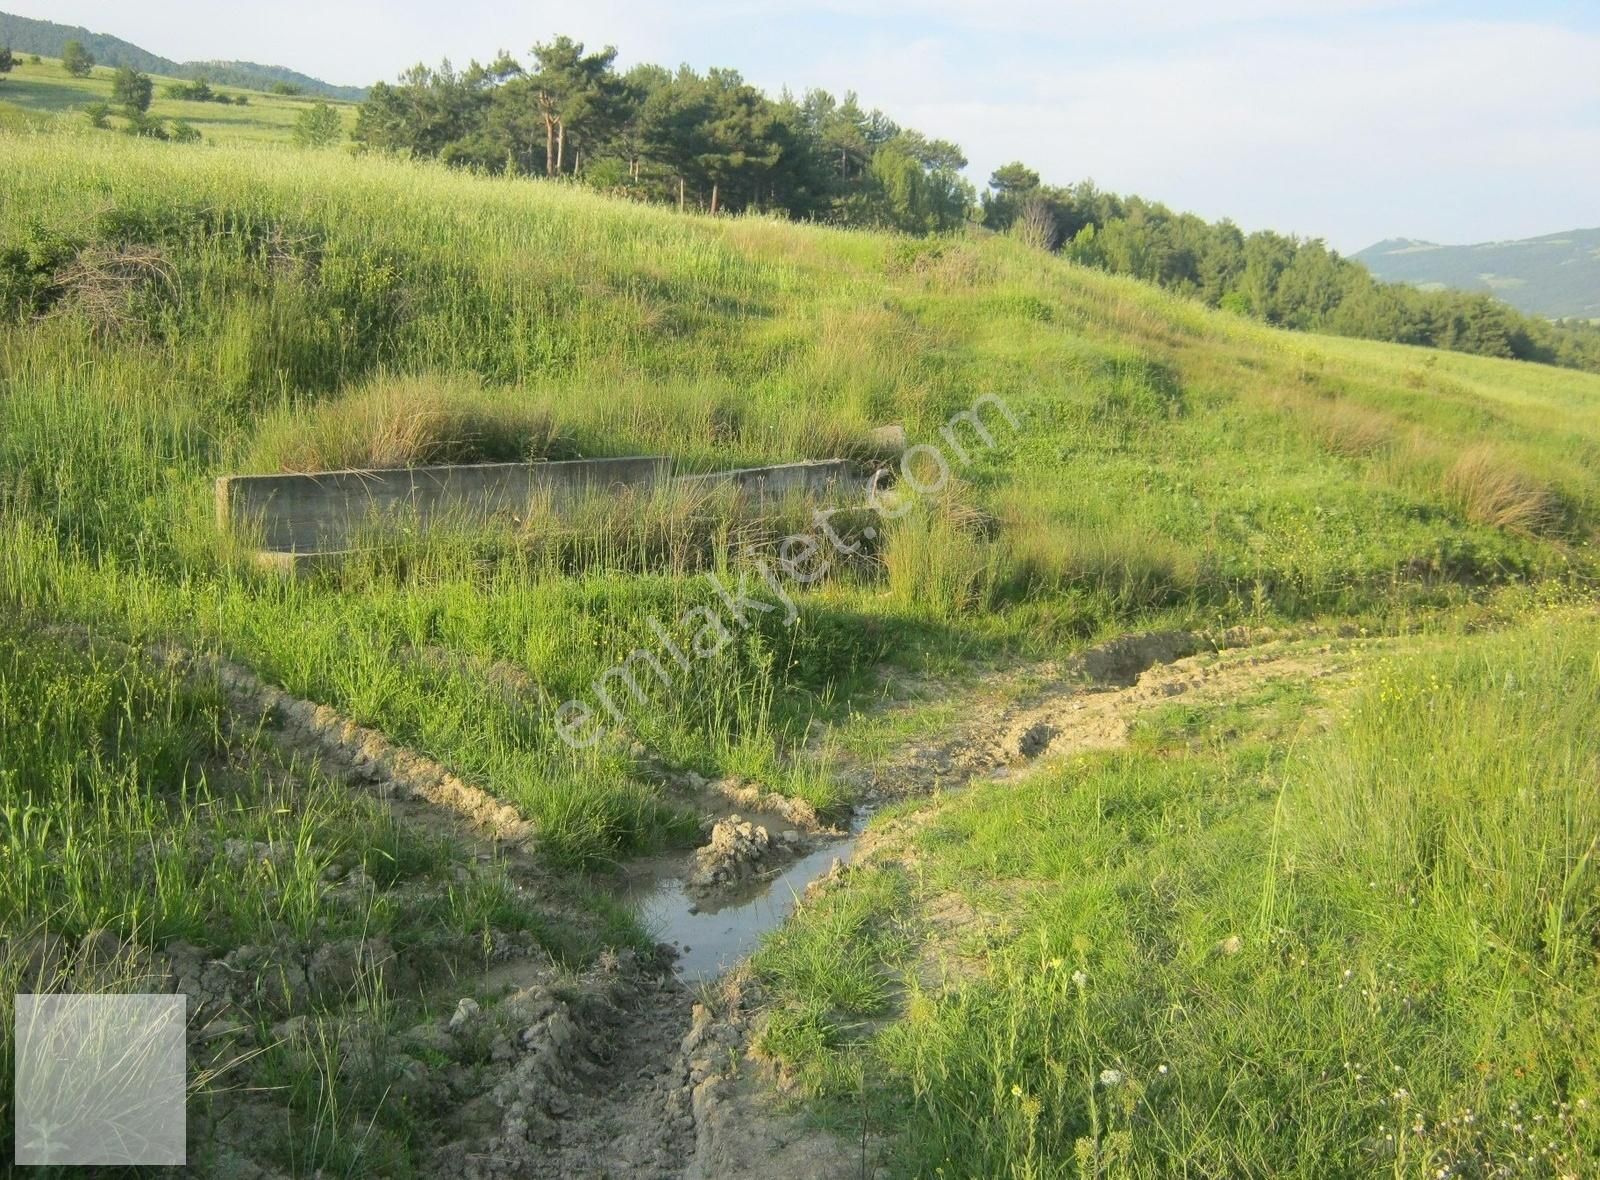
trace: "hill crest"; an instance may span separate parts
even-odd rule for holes
[[[58,57],[69,40],[79,40],[101,65],[117,67],[126,66],[149,73],[192,79],[204,75],[209,81],[266,91],[279,82],[298,86],[307,94],[359,102],[366,97],[366,88],[333,84],[282,66],[243,61],[207,61],[179,62],[151,52],[125,39],[84,28],[0,12],[0,45],[8,46],[16,52]]]

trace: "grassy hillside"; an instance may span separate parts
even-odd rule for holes
[[[247,96],[247,106],[171,99],[163,93],[165,86],[180,78],[152,74],[156,94],[149,112],[153,118],[184,120],[200,131],[205,143],[291,142],[296,117],[307,107],[321,100],[317,97],[276,95],[235,86],[213,85],[219,93]],[[113,68],[98,65],[87,78],[70,77],[57,59],[43,58],[37,65],[22,57],[0,85],[0,118],[14,124],[44,129],[76,130],[76,124],[88,125],[81,111],[95,102],[112,103]],[[334,101],[344,120],[347,133],[354,124],[355,106]],[[112,126],[120,125],[120,118],[113,114]]]
[[[1269,329],[994,238],[917,240],[636,206],[553,185],[248,143],[187,147],[82,130],[61,135],[0,134],[0,414],[0,710],[19,719],[0,781],[12,859],[0,922],[11,943],[44,923],[71,940],[105,929],[138,945],[301,948],[364,929],[459,960],[463,932],[532,938],[575,970],[642,935],[594,886],[619,861],[695,841],[695,805],[661,780],[659,764],[751,779],[840,817],[857,789],[804,752],[816,726],[842,722],[879,692],[882,669],[957,676],[973,661],[1056,657],[1103,636],[1141,628],[1328,625],[1402,632],[1443,616],[1469,626],[1592,595],[1600,514],[1600,376]],[[718,602],[704,571],[736,582],[804,516],[751,517],[724,503],[627,505],[580,520],[387,538],[341,568],[289,583],[257,571],[214,526],[211,479],[224,472],[403,459],[663,453],[701,468],[872,451],[867,430],[891,421],[944,452],[953,478],[896,519],[849,533],[861,554],[797,596],[795,625],[768,613],[672,686],[622,704],[627,726],[584,751],[558,740],[555,708],[651,637],[650,623]],[[439,844],[415,845],[343,798],[303,756],[274,753],[266,724],[229,726],[231,681],[181,676],[164,652],[220,654],[275,690],[331,708],[513,807],[535,832],[534,891],[518,894],[496,863],[451,884]],[[317,1071],[300,1059],[295,1117],[325,1133],[307,1163],[360,1175],[348,1128],[382,1139],[384,1171],[422,1170],[429,1124],[384,1105],[384,1077],[322,1071],[348,1100],[334,1111],[315,1102]],[[213,903],[228,859],[196,854],[241,839],[295,850],[258,879],[272,904]],[[985,394],[1003,399],[1017,425],[988,414],[994,446],[940,432]],[[361,1002],[401,1028],[417,994],[365,976]],[[365,894],[319,884],[355,859],[367,866]],[[1209,763],[1156,784],[1178,800]],[[25,67],[3,86],[8,98],[42,83]],[[1129,1028],[1156,1004],[1130,992]],[[1059,872],[1059,851],[1017,849]],[[1088,910],[1068,897],[1050,922]]]
[[[1600,704],[1600,630],[1592,616],[1552,618],[1499,636],[1434,638],[1402,652],[1310,643],[1179,670],[1116,695],[1139,703],[1124,743],[892,810],[880,822],[870,851],[756,957],[773,1004],[759,1044],[817,1110],[854,1138],[880,1136],[903,1176],[1563,1177],[1593,1175],[1600,1146],[1600,1073],[1589,1049],[1600,1035],[1600,991],[1595,959],[1600,748],[1592,718]],[[1181,694],[1185,680],[1254,667],[1229,695]]]
[[[1380,278],[1431,288],[1446,287],[1469,291],[1485,291],[1529,314],[1557,318],[1600,320],[1600,229],[1583,229],[1522,240],[1455,246],[1403,239],[1380,242],[1353,256]]]
[[[449,406],[461,381],[476,386],[479,416],[543,414],[566,454],[666,453],[702,465],[827,456],[857,448],[869,426],[896,420],[924,439],[983,392],[1002,396],[1022,423],[960,473],[962,488],[889,529],[872,566],[810,596],[801,642],[821,662],[727,673],[740,704],[707,733],[696,714],[670,720],[661,739],[695,761],[733,759],[752,723],[766,744],[777,717],[884,646],[1052,645],[1162,620],[1195,624],[1343,616],[1382,618],[1468,601],[1521,581],[1583,584],[1594,574],[1593,525],[1600,511],[1600,381],[1554,370],[1273,332],[998,242],[918,242],[744,220],[700,220],[513,181],[486,181],[402,165],[239,149],[191,150],[86,133],[70,140],[14,139],[4,218],[7,512],[17,521],[14,579],[39,562],[59,571],[42,586],[47,610],[121,614],[121,630],[179,624],[296,684],[375,711],[419,736],[437,729],[390,660],[394,643],[395,606],[441,640],[444,605],[484,579],[480,564],[443,552],[436,578],[396,584],[380,569],[288,593],[241,576],[209,534],[209,479],[248,466],[264,439],[329,430],[327,416],[406,377],[408,405]],[[693,593],[689,581],[660,576],[641,537],[634,572],[604,571],[607,608],[586,651],[553,647],[523,631],[533,593],[585,617],[583,578],[537,577],[534,588],[482,598],[457,638],[573,691],[632,646],[645,610]],[[521,587],[529,561],[588,561],[527,537],[495,548],[500,574]],[[650,839],[649,813],[598,828],[574,855],[604,855]],[[536,734],[509,740],[518,758],[566,781],[565,755]],[[350,642],[369,648],[377,697],[350,676]],[[619,782],[594,789],[635,815],[639,790]],[[326,628],[326,648],[304,642],[311,626]]]

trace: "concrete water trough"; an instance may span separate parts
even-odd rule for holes
[[[335,562],[386,528],[426,529],[441,522],[523,522],[531,511],[556,511],[586,497],[647,492],[669,486],[712,493],[727,488],[759,502],[797,495],[813,498],[865,494],[867,473],[849,460],[822,460],[674,476],[672,461],[663,455],[581,460],[472,464],[292,474],[223,476],[215,482],[218,523],[224,531],[258,538],[257,564],[292,573]]]

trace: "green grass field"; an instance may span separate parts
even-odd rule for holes
[[[156,90],[149,113],[152,118],[185,121],[201,132],[203,143],[290,143],[298,114],[320,100],[311,96],[287,96],[222,85],[213,88],[220,94],[248,97],[244,106],[173,99],[164,94],[165,86],[183,80],[151,75]],[[0,81],[0,121],[50,129],[86,124],[82,111],[95,102],[112,103],[113,69],[97,65],[89,76],[79,79],[68,74],[57,59],[43,58],[35,65],[27,55],[18,55],[16,67]],[[331,100],[344,118],[346,133],[354,125],[355,105]],[[120,126],[120,118],[112,117],[112,126]]]
[[[773,998],[764,1044],[826,1121],[868,1117],[904,1175],[1436,1175],[1581,1175],[1595,1157],[1594,1063],[1597,908],[1593,624],[1572,613],[1593,601],[1600,516],[1600,376],[1270,329],[992,238],[912,239],[626,205],[569,188],[276,144],[303,101],[252,95],[247,108],[155,102],[205,132],[202,146],[139,141],[87,128],[0,131],[0,604],[0,808],[9,855],[0,926],[11,948],[46,929],[72,942],[106,929],[133,946],[298,947],[378,929],[398,947],[530,933],[574,972],[645,936],[607,897],[616,865],[697,842],[697,815],[648,764],[754,779],[842,816],[856,788],[807,756],[808,738],[871,711],[883,675],[961,677],[970,666],[1055,659],[1106,636],[1153,628],[1340,627],[1435,636],[1371,679],[1330,735],[1296,736],[1312,696],[1245,702],[1224,738],[1177,716],[1119,753],[927,804],[913,870],[871,862],[799,918],[756,962]],[[213,521],[212,480],[221,473],[456,457],[666,454],[697,468],[870,453],[867,431],[888,422],[945,453],[953,479],[865,544],[861,557],[798,596],[794,627],[769,615],[674,688],[625,705],[626,732],[587,751],[558,740],[554,709],[650,638],[649,621],[716,604],[702,573],[745,574],[790,526],[721,507],[657,505],[560,522],[387,537],[337,570],[290,581],[259,572]],[[232,724],[220,689],[173,675],[158,653],[169,644],[236,660],[265,681],[387,735],[516,808],[532,824],[539,905],[519,900],[507,865],[452,885],[452,840],[412,848],[384,811],[275,747],[270,727]],[[340,1108],[293,1108],[333,1140],[368,1125],[390,1175],[425,1170],[425,1123],[384,1106],[385,1085],[363,1075]],[[928,900],[946,895],[1003,920],[976,966],[941,982],[915,973]],[[0,82],[0,99],[35,112],[67,112],[110,86],[103,70],[79,84],[46,62]],[[238,885],[209,851],[238,838],[296,850],[257,885]],[[985,394],[1005,400],[992,447],[940,432]],[[364,1174],[373,1157],[331,1150],[309,1162],[283,1146],[273,1158],[294,1173]],[[378,885],[357,907],[322,874],[355,858]],[[850,962],[795,970],[843,931],[859,939]],[[480,669],[508,667],[541,691],[514,699]],[[1537,1133],[1498,1128],[1513,1101],[1545,1116]],[[394,1026],[422,999],[375,982]],[[1208,948],[1234,933],[1246,949],[1219,959]],[[336,1026],[353,1000],[313,1008]],[[1417,1117],[1428,1134],[1382,1138]]]
[[[891,815],[874,855],[763,949],[755,964],[775,997],[760,1049],[781,1063],[796,1089],[847,1133],[888,1135],[905,1174],[959,1176],[1587,1176],[1600,1146],[1600,1077],[1591,1050],[1600,1034],[1595,952],[1600,683],[1600,635],[1592,616],[1543,620],[1491,638],[1452,637],[1370,662],[1338,702],[1330,731],[1306,721],[1329,691],[1278,683],[1225,703],[1162,706],[1141,717],[1126,751],[1077,758],[1019,783],[992,784]]]

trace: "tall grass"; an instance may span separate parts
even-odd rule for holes
[[[764,1046],[834,1118],[881,1133],[894,1174],[1065,1177],[1134,1175],[1579,1176],[1600,1160],[1600,1074],[1590,1049],[1600,1032],[1595,950],[1600,938],[1600,730],[1600,624],[1570,617],[1374,666],[1331,735],[1295,738],[1306,697],[1274,688],[1209,710],[1175,706],[1170,734],[1153,721],[1130,753],[1088,758],[1024,784],[980,787],[937,808],[859,881],[820,900],[756,960],[776,999]],[[820,954],[849,925],[850,957]]]
[[[263,419],[243,463],[252,472],[312,472],[351,469],[374,469],[457,463],[563,458],[559,427],[548,413],[519,399],[492,396],[470,377],[421,374],[395,377],[381,375],[340,396],[305,407],[285,405]]]
[[[1594,720],[1600,713],[1600,630],[1591,623],[1543,624],[1508,639],[1474,645],[1422,664],[1383,665],[1353,711],[1335,752],[1294,796],[1297,805],[1288,820],[1320,862],[1339,867],[1349,881],[1419,908],[1450,949],[1477,965],[1487,953],[1504,954],[1559,981],[1590,970],[1600,921],[1600,750]]]

